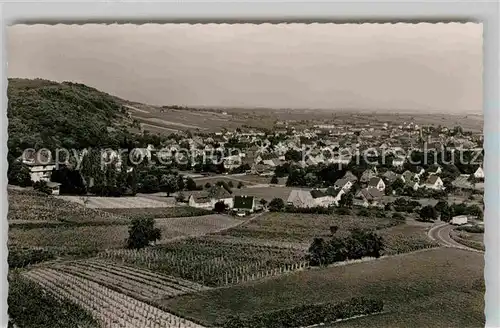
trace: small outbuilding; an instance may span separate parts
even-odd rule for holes
[[[452,218],[451,223],[451,224],[456,225],[462,225],[467,224],[468,220],[468,219],[467,215],[460,215]]]

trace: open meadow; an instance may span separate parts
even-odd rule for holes
[[[483,272],[484,258],[479,254],[461,250],[446,248],[434,249],[388,257],[377,260],[326,268],[305,270],[274,278],[245,283],[237,286],[211,290],[192,295],[187,295],[164,300],[159,303],[162,307],[209,325],[218,325],[232,314],[248,315],[306,304],[318,303],[327,301],[340,301],[357,296],[382,298],[385,305],[384,310],[389,314],[361,319],[365,326],[371,326],[372,322],[379,322],[378,327],[383,327],[385,323],[389,323],[386,327],[419,326],[420,322],[437,323],[437,327],[484,327],[484,318],[482,306],[484,289]],[[446,309],[446,316],[442,317],[440,309]],[[419,321],[424,314],[429,315],[425,321]],[[433,307],[429,313],[424,309],[428,306]],[[344,326],[349,327],[350,323],[346,322]],[[403,325],[397,325],[399,319]]]
[[[327,239],[331,237],[330,226],[339,227],[335,236],[346,236],[350,230],[358,228],[371,230],[375,230],[385,239],[385,250],[383,254],[393,254],[412,251],[425,248],[438,246],[429,240],[426,235],[427,225],[416,225],[395,219],[358,216],[354,214],[348,215],[340,215],[288,213],[274,213],[270,212],[236,227],[225,230],[218,234],[231,239],[236,240],[240,239],[257,244],[268,244],[272,242],[296,248],[307,250],[313,239],[319,237]]]

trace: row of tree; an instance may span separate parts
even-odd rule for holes
[[[347,237],[339,237],[334,235],[331,239],[327,240],[320,238],[315,238],[309,248],[308,253],[310,265],[315,266],[322,266],[334,263],[335,262],[356,259],[360,259],[364,257],[380,257],[384,247],[383,238],[374,232],[357,229],[353,229]],[[332,231],[332,233],[336,234],[336,228]]]

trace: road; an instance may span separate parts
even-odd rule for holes
[[[450,237],[450,233],[453,229],[455,227],[447,223],[441,223],[437,225],[432,227],[427,233],[430,239],[434,240],[446,247],[450,247],[462,249],[470,251],[479,252],[483,252],[474,248],[468,247],[457,242]]]

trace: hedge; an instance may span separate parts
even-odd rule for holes
[[[366,299],[362,297],[360,298],[353,298],[347,301],[336,303],[308,304],[280,310],[267,312],[248,317],[243,317],[233,316],[224,323],[223,328],[280,328],[301,327],[324,323],[335,322],[336,320],[350,318],[359,315],[366,315],[383,311],[383,300]]]

